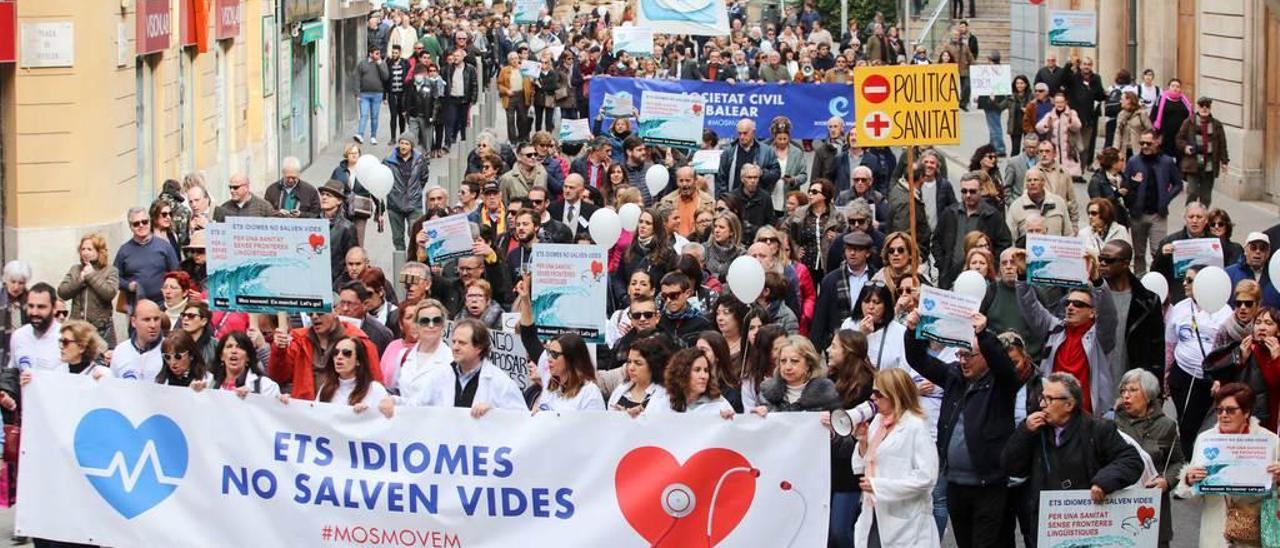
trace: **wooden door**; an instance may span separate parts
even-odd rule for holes
[[[1197,21],[1196,15],[1198,0],[1178,0],[1177,51],[1176,71],[1175,76],[1182,80],[1182,92],[1189,97],[1195,98],[1198,50]]]
[[[1266,104],[1264,126],[1264,139],[1263,170],[1265,199],[1275,203],[1280,196],[1280,15],[1268,7],[1265,11],[1266,19],[1266,61],[1264,78],[1266,94]]]

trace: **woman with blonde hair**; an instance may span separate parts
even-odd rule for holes
[[[816,305],[816,289],[807,267],[803,263],[791,260],[791,240],[787,231],[768,226],[758,228],[754,242],[770,245],[771,254],[774,258],[773,271],[783,275],[787,282],[787,286],[791,291],[782,296],[787,305],[795,314],[799,323],[800,334],[807,335],[813,317]]]
[[[791,335],[773,349],[778,355],[778,365],[774,375],[763,382],[760,390],[761,404],[750,411],[763,417],[770,411],[831,411],[840,407],[841,399],[834,383],[824,376],[819,356],[811,341],[799,335]]]
[[[973,248],[965,255],[964,262],[964,270],[970,270],[975,271],[982,275],[989,284],[996,282],[996,275],[997,265],[993,255],[988,250],[981,248]]]
[[[82,236],[79,242],[79,261],[70,268],[57,289],[58,297],[71,303],[69,319],[82,320],[92,324],[108,345],[114,346],[115,338],[112,316],[114,309],[114,300],[118,291],[119,272],[110,262],[105,236],[96,233]]]
[[[918,247],[909,232],[897,231],[886,236],[881,247],[881,254],[882,268],[878,270],[871,280],[892,284],[893,280],[912,275],[912,265],[918,252]],[[919,273],[927,279],[926,267],[921,260],[918,269]],[[890,286],[891,291],[897,288]]]
[[[58,342],[60,349],[60,359],[70,374],[87,374],[96,367],[108,367],[103,360],[103,355],[108,349],[107,343],[98,335],[96,327],[87,322],[79,320],[71,320],[60,325]]]
[[[852,458],[852,467],[855,474],[861,473],[862,511],[855,525],[855,539],[858,546],[940,546],[938,530],[932,516],[932,493],[938,477],[938,454],[921,406],[917,387],[906,370],[895,368],[880,371],[876,375],[871,395],[879,410],[869,425],[859,425],[855,434],[860,443]]]

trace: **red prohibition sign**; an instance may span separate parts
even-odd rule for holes
[[[863,80],[862,87],[862,93],[864,98],[869,102],[875,104],[881,103],[889,97],[891,88],[888,79],[882,75],[874,74]]]

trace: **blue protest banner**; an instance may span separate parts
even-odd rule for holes
[[[826,139],[826,121],[834,115],[845,119],[846,125],[852,125],[854,118],[852,87],[846,84],[735,84],[681,80],[677,81],[615,77],[597,77],[592,80],[590,87],[590,108],[592,113],[598,112],[606,96],[628,96],[635,108],[641,109],[642,92],[697,93],[706,100],[705,128],[710,129],[723,138],[731,138],[735,136],[737,122],[744,117],[756,121],[758,137],[768,137],[768,123],[776,116],[787,116],[793,123],[793,139]],[[608,121],[601,127],[608,128]]]

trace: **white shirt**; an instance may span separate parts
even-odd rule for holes
[[[692,403],[687,406],[686,413],[719,414],[721,411],[726,409],[732,412],[732,407],[727,400],[721,396],[713,400],[704,395]],[[671,406],[670,397],[652,398],[644,413],[670,413],[675,412]]]
[[[62,363],[59,344],[60,328],[60,323],[55,320],[50,325],[43,335],[37,335],[30,323],[21,326],[10,335],[10,354],[7,368],[17,368],[23,371],[34,369],[43,371],[54,370],[67,371],[66,366]]]
[[[339,379],[338,386],[328,403],[346,405],[354,405],[349,402],[350,395],[353,393],[356,387],[356,377],[348,379]],[[372,407],[377,405],[388,394],[385,388],[382,384],[372,380],[365,395],[358,403],[362,403]],[[318,395],[322,390],[317,390]],[[324,385],[320,387],[323,389]]]
[[[630,326],[631,322],[629,316],[629,307],[625,309],[616,310],[606,323],[605,329],[606,345],[612,348],[617,342],[623,336],[620,331],[623,326]]]
[[[432,372],[439,369],[448,369],[453,360],[452,350],[442,339],[433,353],[427,354],[420,353],[417,345],[409,349],[404,361],[389,386],[398,389],[401,398],[406,401],[410,401],[419,394],[425,385],[427,376]]]
[[[480,365],[476,380],[477,384],[473,404],[486,403],[495,408],[502,409],[528,411],[523,395],[516,383],[502,370],[487,360]],[[411,405],[426,407],[454,407],[457,380],[453,366],[434,368],[425,378],[420,392],[410,401]]]
[[[246,377],[243,386],[248,388],[251,394],[255,394],[268,397],[274,397],[279,396],[281,392],[277,383],[268,377],[260,377],[251,370],[246,373]],[[216,386],[217,389],[221,389],[221,386]],[[256,385],[258,390],[253,390]],[[159,346],[157,345],[157,353]]]
[[[586,382],[573,397],[567,397],[560,391],[543,390],[535,406],[541,411],[560,411],[605,410],[604,397],[598,386],[595,382]]]
[[[139,380],[152,383],[164,365],[160,348],[160,341],[156,341],[151,349],[144,352],[136,347],[134,339],[130,338],[115,348],[112,357],[110,367],[113,374],[116,378],[133,380]]]
[[[1214,343],[1218,330],[1231,315],[1233,310],[1226,305],[1216,313],[1210,314],[1196,305],[1192,299],[1186,298],[1174,305],[1169,312],[1165,325],[1165,342],[1174,344],[1174,359],[1180,369],[1198,379],[1203,377],[1203,361],[1206,354],[1214,349]]]
[[[668,394],[662,386],[656,382],[652,382],[644,389],[645,398],[650,402],[660,399],[668,399]],[[633,388],[634,384],[632,381],[626,381],[617,387],[611,395],[608,401],[608,406],[611,407],[618,404],[624,395],[625,395]]]

